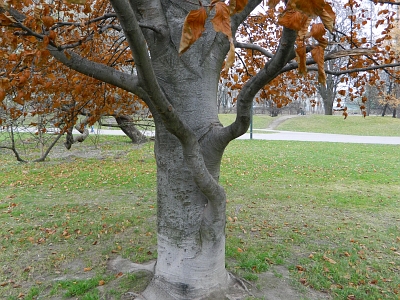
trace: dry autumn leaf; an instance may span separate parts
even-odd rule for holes
[[[298,10],[308,15],[313,16],[319,16],[322,12],[325,6],[325,0],[289,0],[287,4],[288,9],[289,8]]]
[[[321,84],[325,85],[326,83],[326,75],[324,67],[324,50],[322,47],[318,46],[313,49],[312,49],[311,53],[313,58],[317,64],[318,66],[318,82]]]
[[[235,60],[235,49],[234,45],[232,41],[230,41],[230,49],[228,53],[227,59],[225,65],[225,70],[229,69],[233,64]]]
[[[230,14],[232,15],[239,12],[243,11],[243,10],[247,4],[248,0],[231,0],[229,3]]]
[[[322,12],[319,16],[326,28],[331,32],[333,31],[334,23],[335,23],[336,15],[333,10],[331,6],[327,2]]]
[[[55,21],[53,17],[49,16],[44,16],[43,18],[42,16],[42,20],[43,24],[47,27],[45,28],[49,28],[55,24]]]
[[[324,255],[323,258],[324,260],[332,264],[336,264],[336,261]]]
[[[282,13],[278,18],[278,24],[290,29],[298,31],[302,30],[304,27],[308,22],[308,17],[305,15],[297,11],[293,10],[287,10]]]
[[[180,44],[179,50],[179,54],[182,54],[189,49],[189,48],[201,35],[205,29],[205,22],[207,18],[207,13],[204,7],[199,8],[201,9],[190,11],[186,17],[183,26]]]
[[[227,36],[230,40],[232,39],[232,35],[230,18],[230,14],[229,7],[223,2],[217,2],[215,6],[215,15],[211,22],[212,22],[215,31],[217,32],[221,32]]]
[[[15,18],[11,16],[3,14],[0,14],[0,25],[4,26],[8,26],[16,22]]]
[[[323,24],[319,23],[318,24],[314,24],[311,26],[311,30],[310,33],[312,37],[318,41],[322,40],[324,35],[325,35],[325,29]]]
[[[307,73],[306,60],[306,48],[305,44],[301,41],[297,44],[296,52],[296,56],[298,61],[298,66],[299,74],[303,75]]]

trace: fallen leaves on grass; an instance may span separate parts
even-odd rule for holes
[[[337,262],[334,260],[324,255],[323,258],[324,260],[332,264],[336,264]]]

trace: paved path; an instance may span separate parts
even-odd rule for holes
[[[361,136],[353,135],[331,134],[320,133],[298,132],[288,131],[266,130],[258,130],[255,132],[253,132],[253,139],[264,140],[274,140],[297,141],[320,142],[333,142],[348,143],[371,144],[385,144],[400,145],[400,136],[396,137],[388,136]],[[241,139],[250,139],[250,134],[248,133],[238,138]]]

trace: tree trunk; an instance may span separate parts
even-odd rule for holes
[[[146,299],[199,299],[213,291],[225,291],[230,281],[230,277],[225,268],[225,213],[226,197],[217,200],[217,204],[212,204],[197,186],[185,161],[182,147],[180,141],[166,130],[160,122],[156,122],[155,154],[157,165],[157,198],[158,256],[153,280],[143,294]],[[218,120],[216,94],[217,82],[217,73],[210,71],[210,75],[204,78],[215,77],[214,81],[204,80],[200,78],[191,82],[181,82],[182,88],[177,94],[167,85],[163,86],[169,97],[179,102],[181,111],[186,113],[187,124],[192,128],[201,144],[202,152],[208,170],[217,181],[219,177],[221,159],[225,146],[210,142],[213,138],[213,129],[221,126]],[[185,70],[175,70],[176,74],[183,74]],[[202,110],[193,110],[200,105]],[[197,93],[201,89],[203,95]]]
[[[211,199],[202,192],[195,181],[193,171],[188,167],[182,143],[186,143],[168,132],[161,119],[162,115],[153,112],[156,126],[155,151],[157,166],[157,215],[158,255],[153,280],[143,294],[146,299],[200,299],[214,291],[225,291],[228,287],[231,278],[225,268],[225,215],[226,197],[224,193],[219,199]],[[188,63],[193,57],[203,57],[215,38],[215,32],[206,37],[212,41],[195,45],[180,57],[175,48],[167,48],[156,43],[150,46],[154,70],[161,88],[178,114],[182,116],[185,124],[194,134],[201,147],[201,153],[208,171],[216,181],[218,181],[222,156],[227,143],[218,141],[215,137],[221,126],[218,117],[217,89],[223,56],[214,59],[205,55],[204,60]],[[176,24],[178,34],[176,38],[179,42],[181,21]]]
[[[388,109],[388,105],[387,102],[384,106],[382,113],[382,115],[380,116],[384,117],[386,113],[387,107]]]
[[[117,123],[123,132],[130,138],[133,143],[138,144],[146,142],[147,140],[146,136],[141,133],[134,125],[134,123],[132,117],[124,115],[120,116],[116,116],[115,119]]]
[[[158,257],[153,280],[143,295],[148,299],[198,299],[214,290],[224,290],[228,285],[230,278],[225,268],[225,213],[219,215],[219,211],[225,211],[225,198],[219,200],[220,204],[216,211],[196,185],[183,159],[182,148],[179,141],[163,128],[157,128],[156,133],[155,152],[157,164],[157,179],[158,189],[157,198],[158,216]],[[216,178],[219,174],[221,151],[214,151],[206,148],[203,151],[211,157],[216,157],[218,162],[208,162]]]
[[[332,99],[330,99],[322,97],[324,105],[324,111],[325,115],[333,115],[333,104]]]
[[[322,98],[324,105],[325,115],[333,115],[333,104],[335,99],[336,89],[337,83],[336,85],[334,77],[330,74],[328,74],[327,77],[326,81],[326,85],[323,85],[319,84],[318,86],[318,90]],[[329,61],[330,69],[334,68],[333,67],[333,61]]]
[[[324,107],[325,115],[332,115],[333,113],[333,100],[334,102],[333,88],[330,84],[326,84],[328,85],[326,86],[319,85],[319,87],[318,89],[324,104]]]

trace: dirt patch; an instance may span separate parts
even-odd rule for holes
[[[272,300],[294,300],[305,299],[314,300],[331,299],[331,297],[324,293],[316,291],[306,287],[301,287],[297,288],[293,286],[293,281],[290,277],[288,269],[283,266],[273,266],[270,271],[259,274],[259,279],[249,289],[252,294],[259,299]]]

